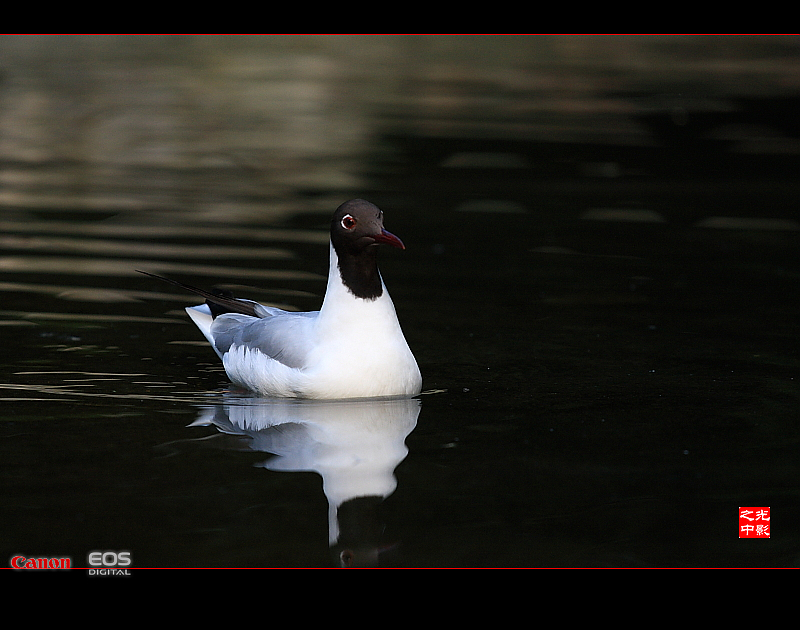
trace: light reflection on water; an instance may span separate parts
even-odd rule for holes
[[[797,395],[794,319],[797,236],[793,180],[694,180],[684,188],[640,156],[658,143],[631,118],[632,102],[613,91],[650,84],[628,61],[644,51],[659,81],[671,78],[675,57],[638,38],[512,40],[409,38],[233,40],[151,38],[145,48],[126,38],[7,38],[0,101],[0,308],[5,507],[0,536],[15,552],[83,555],[96,547],[130,548],[138,566],[330,566],[326,537],[339,527],[327,509],[342,502],[319,485],[325,456],[372,460],[351,447],[362,445],[352,412],[341,420],[275,420],[275,405],[232,393],[221,365],[181,309],[197,300],[139,275],[136,269],[178,277],[192,284],[222,286],[269,304],[296,310],[317,309],[326,283],[328,215],[344,199],[361,195],[386,204],[387,224],[410,248],[384,257],[381,267],[431,394],[413,402],[405,421],[386,421],[392,437],[367,443],[388,455],[374,481],[393,481],[348,524],[373,515],[401,542],[408,566],[796,564],[796,528],[770,556],[728,544],[727,504],[766,501],[790,515],[796,495],[796,426],[788,419]],[[280,455],[251,476],[246,452],[215,448],[224,432],[250,435],[246,448]],[[573,143],[600,140],[624,147],[622,154],[596,148],[576,156]],[[606,59],[610,73],[587,71],[586,46]],[[705,71],[686,61],[710,85],[727,86],[715,63]],[[776,84],[787,73],[779,58],[760,60]],[[792,156],[795,139],[761,136]],[[687,510],[703,516],[691,535],[681,524]],[[267,419],[242,421],[230,415],[267,412]],[[278,416],[319,407],[290,405]],[[749,135],[732,146],[754,145]],[[332,439],[308,441],[310,432]]]
[[[262,399],[246,396],[225,396],[225,404],[207,408],[191,426],[212,426],[225,435],[238,435],[246,438],[245,447],[274,456],[260,465],[268,470],[287,472],[315,472],[322,477],[322,488],[328,503],[328,542],[340,566],[388,566],[386,551],[393,546],[383,539],[384,527],[378,513],[380,504],[395,491],[397,482],[393,472],[409,452],[404,441],[414,428],[420,411],[420,399],[396,399],[328,402],[322,401],[294,401]]]

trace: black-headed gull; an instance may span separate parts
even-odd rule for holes
[[[377,266],[377,246],[384,243],[405,250],[401,240],[383,228],[383,211],[367,201],[356,199],[342,204],[334,213],[331,225],[329,278],[321,310],[314,312],[290,312],[251,301],[214,294],[163,278],[206,297],[206,304],[185,309],[222,360],[227,376],[236,384],[264,396],[322,399],[413,396],[420,392],[422,380],[418,366],[402,332],[394,307]]]

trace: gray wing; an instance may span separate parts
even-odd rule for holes
[[[218,316],[211,327],[215,347],[222,356],[233,346],[241,346],[258,351],[289,367],[296,368],[304,368],[313,343],[313,326],[318,312],[295,313],[274,309],[271,315],[258,319],[244,315],[233,313]]]

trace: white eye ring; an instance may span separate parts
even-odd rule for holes
[[[344,229],[348,230],[352,230],[356,226],[357,222],[355,218],[348,214],[341,219],[341,224]]]

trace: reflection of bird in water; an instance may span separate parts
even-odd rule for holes
[[[229,377],[234,383],[265,396],[331,399],[417,395],[421,389],[421,374],[400,327],[394,308],[377,266],[377,246],[382,243],[404,249],[403,242],[383,228],[383,213],[371,203],[353,199],[341,205],[334,214],[331,224],[329,279],[321,311],[302,313],[290,312],[172,282],[206,297],[206,304],[185,309],[221,358]]]
[[[367,496],[350,499],[342,503],[338,508],[336,516],[339,529],[339,537],[331,547],[335,562],[344,568],[378,566],[391,561],[391,552],[396,551],[398,545],[387,545],[383,543],[382,538],[385,527],[379,513],[384,497],[378,496]]]
[[[384,499],[393,493],[396,487],[395,469],[408,453],[405,440],[415,426],[421,408],[419,399],[408,398],[331,401],[243,398],[230,397],[229,404],[207,409],[191,426],[215,425],[223,433],[247,436],[252,450],[270,453],[275,455],[262,464],[267,470],[288,472],[313,471],[321,475],[329,509],[329,545],[341,566],[370,566],[380,563],[392,547],[382,547],[383,525],[379,517],[379,508]]]

